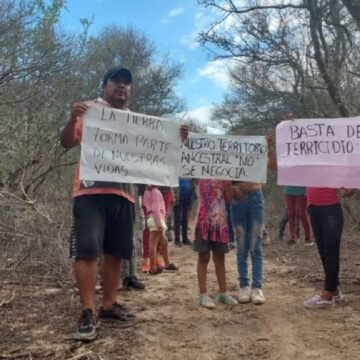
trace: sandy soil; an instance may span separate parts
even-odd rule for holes
[[[147,275],[141,276],[147,287],[145,292],[119,291],[119,300],[124,302],[138,316],[135,322],[107,325],[102,325],[96,341],[84,344],[73,340],[72,336],[79,313],[79,299],[72,287],[57,283],[56,279],[37,272],[37,268],[18,270],[16,274],[0,269],[0,359],[117,359],[176,360],[190,359],[194,360],[271,359],[313,359],[344,360],[360,358],[360,261],[358,257],[360,246],[354,237],[348,235],[343,244],[341,282],[347,300],[342,304],[326,310],[305,310],[302,305],[303,299],[321,288],[323,276],[315,247],[306,247],[300,244],[290,247],[285,243],[273,241],[265,250],[265,279],[264,290],[267,300],[266,304],[259,306],[247,304],[230,307],[220,304],[213,311],[197,306],[196,255],[189,247],[176,248],[170,243],[171,255],[180,268],[179,273],[166,273],[153,277]],[[236,295],[238,291],[235,250],[227,256],[227,275],[229,292]],[[215,295],[217,291],[213,263],[209,269],[208,287],[211,294]],[[101,294],[97,295],[100,304]]]

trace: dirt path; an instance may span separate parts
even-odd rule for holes
[[[266,263],[266,271],[265,294],[268,302],[261,306],[246,304],[230,307],[220,304],[213,310],[203,309],[196,304],[197,288],[195,268],[196,256],[189,248],[173,249],[174,257],[182,270],[176,274],[165,274],[148,280],[148,287],[144,300],[144,310],[141,316],[149,321],[135,332],[139,340],[137,350],[134,355],[136,359],[202,359],[206,360],[225,359],[336,359],[359,359],[360,344],[358,336],[359,314],[355,312],[346,304],[327,311],[305,310],[302,305],[304,296],[314,293],[313,287],[306,287],[297,280],[295,267],[273,256]],[[231,293],[237,295],[237,285],[236,256],[234,250],[227,256],[228,286]],[[208,282],[210,293],[215,295],[217,290],[213,265],[211,264]],[[303,248],[311,256],[316,256],[314,248]]]
[[[345,265],[343,270],[344,288],[348,300],[343,305],[322,311],[305,310],[302,305],[304,297],[312,295],[315,289],[321,287],[322,276],[315,247],[310,248],[300,245],[290,248],[285,244],[275,243],[265,249],[267,259],[265,266],[266,278],[264,287],[267,303],[261,306],[246,304],[230,307],[220,304],[213,311],[197,306],[196,255],[189,247],[175,248],[171,243],[170,248],[173,259],[181,268],[178,273],[166,273],[153,277],[146,275],[142,277],[148,288],[143,292],[119,292],[119,299],[137,314],[138,320],[134,323],[115,325],[103,325],[96,341],[88,344],[73,341],[72,336],[79,309],[78,296],[73,290],[54,286],[54,281],[26,273],[16,277],[17,281],[1,272],[0,305],[3,300],[14,298],[8,303],[0,306],[1,325],[0,330],[0,359],[58,359],[79,360],[83,359],[98,360],[126,359],[165,360],[190,359],[194,360],[271,359],[290,360],[303,359],[354,360],[360,358],[360,285],[358,272],[350,272]],[[235,250],[227,256],[227,275],[229,292],[236,295],[238,291]],[[214,295],[217,291],[213,263],[209,269],[209,292]],[[357,254],[359,247],[350,250],[345,249],[342,254]],[[359,264],[342,261],[353,270]]]

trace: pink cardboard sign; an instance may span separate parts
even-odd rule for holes
[[[284,121],[278,124],[276,128],[276,143],[279,185],[287,185],[337,188],[341,187],[350,188],[360,188],[360,117],[353,118],[321,119],[300,119]]]

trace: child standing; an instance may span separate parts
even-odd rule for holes
[[[139,193],[139,198],[141,210],[140,215],[144,221],[143,235],[142,239],[143,251],[143,261],[142,272],[147,273],[150,269],[150,260],[149,249],[150,233],[147,227],[146,221],[147,217],[146,210],[143,205],[143,197],[145,192],[146,186],[144,185],[138,185]],[[175,201],[173,190],[169,187],[161,186],[159,189],[163,197],[165,206],[166,216],[166,221],[168,220],[170,211]],[[164,263],[161,257],[161,248],[158,244],[157,253],[157,267],[164,267]],[[168,241],[172,241],[169,238]]]
[[[196,234],[194,244],[194,249],[198,254],[197,271],[200,295],[199,300],[199,304],[207,308],[214,308],[215,304],[213,300],[207,293],[206,281],[207,269],[210,258],[210,254],[212,251],[220,293],[217,298],[219,302],[230,305],[237,305],[238,303],[236,299],[226,293],[225,259],[225,255],[228,251],[228,240],[229,240],[225,199],[230,202],[231,190],[231,186],[229,182],[208,179],[199,181],[199,192],[200,200],[198,218],[196,229]]]
[[[154,275],[161,273],[163,268],[157,266],[157,246],[160,245],[165,265],[165,270],[179,270],[176,266],[169,261],[168,244],[165,236],[165,232],[167,228],[165,221],[166,217],[166,212],[164,199],[162,194],[157,187],[150,185],[146,185],[146,188],[143,199],[143,205],[146,211],[147,219],[147,226],[150,232],[150,245],[149,243],[150,267],[149,274]]]

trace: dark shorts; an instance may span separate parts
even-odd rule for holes
[[[218,253],[224,254],[228,252],[229,252],[228,244],[211,241],[208,241],[197,238],[193,243],[193,247],[194,251],[201,253],[204,253],[212,251]]]
[[[124,259],[130,259],[132,255],[133,245],[133,235],[135,214],[134,205],[123,197],[116,195],[108,194],[100,195],[85,195],[74,198],[73,206],[73,216],[74,220],[70,240],[70,257],[74,259],[97,258],[102,254],[115,256]]]

